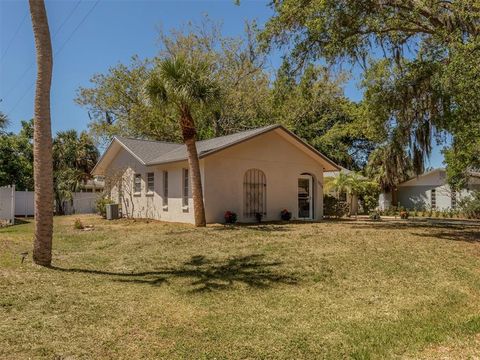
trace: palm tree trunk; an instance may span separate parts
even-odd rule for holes
[[[206,226],[205,208],[204,207],[200,168],[198,155],[196,147],[196,132],[193,120],[189,111],[185,109],[182,113],[182,117],[181,124],[183,139],[187,149],[188,162],[189,166],[189,173],[191,177],[192,190],[192,194],[194,206],[194,212],[195,226],[200,227]]]
[[[53,61],[51,42],[47,16],[44,1],[40,0],[29,0],[30,11],[35,41],[37,64],[37,75],[34,108],[34,173],[35,207],[34,211],[35,219],[35,227],[33,257],[35,263],[44,266],[51,266],[51,260],[53,221],[53,185],[52,142],[50,112],[50,95]]]

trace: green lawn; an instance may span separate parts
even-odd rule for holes
[[[48,269],[32,265],[31,256],[33,225],[29,223],[0,229],[0,359],[45,358],[49,359],[164,358],[182,359],[333,358],[367,359],[372,358],[474,358],[480,351],[480,228],[446,227],[408,224],[404,222],[335,222],[228,227],[217,225],[198,230],[188,225],[123,220],[108,222],[92,216],[82,216],[83,224],[95,224],[92,233],[73,229],[74,217],[60,217],[55,219],[54,268]],[[29,251],[28,257],[22,265],[19,253]]]

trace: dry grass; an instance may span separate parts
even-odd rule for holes
[[[477,335],[480,331],[480,228],[443,227],[395,222],[366,223],[358,222],[336,222],[232,227],[216,226],[198,229],[185,225],[154,222],[106,221],[86,216],[80,218],[85,225],[94,224],[96,230],[87,232],[73,229],[74,217],[62,217],[55,220],[54,268],[46,269],[33,265],[30,257],[21,265],[20,252],[31,251],[32,223],[0,229],[0,358],[67,358],[71,359],[110,358],[203,358],[207,359],[300,358],[472,358],[480,352],[480,346]]]

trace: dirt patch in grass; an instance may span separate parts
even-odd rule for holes
[[[480,244],[476,236],[480,228],[403,223],[333,222],[297,224],[290,223],[241,226],[212,225],[200,230],[188,225],[122,220],[108,222],[97,217],[81,216],[82,223],[94,225],[94,231],[84,232],[72,228],[76,216],[55,218],[54,267],[46,270],[31,263],[31,253],[22,265],[20,253],[31,250],[33,225],[29,223],[0,229],[0,358],[237,358],[430,358],[471,356],[463,347],[478,349],[480,301]]]

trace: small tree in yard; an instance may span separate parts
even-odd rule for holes
[[[480,219],[480,191],[474,191],[471,196],[466,197],[459,201],[459,207],[460,208],[465,217],[472,219]]]
[[[354,214],[353,213],[353,201],[354,197],[360,197],[365,194],[370,193],[376,188],[378,188],[378,184],[366,178],[359,174],[354,172],[347,174],[339,172],[338,176],[334,177],[326,178],[325,182],[325,186],[327,190],[331,189],[335,189],[338,195],[343,192],[344,192],[350,195],[349,208],[350,215]]]
[[[205,226],[206,222],[198,154],[196,147],[196,126],[192,114],[194,107],[212,105],[219,98],[219,88],[211,76],[212,72],[208,63],[200,60],[190,59],[180,56],[176,56],[160,61],[148,82],[146,88],[149,98],[155,103],[161,106],[173,106],[178,113],[183,140],[187,149],[188,162],[192,183],[192,193],[194,205],[195,226]]]

